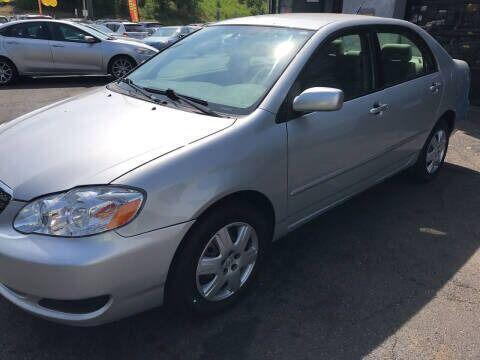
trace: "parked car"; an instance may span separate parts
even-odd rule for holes
[[[116,38],[119,39],[123,39],[128,40],[132,42],[138,42],[143,43],[143,41],[139,39],[137,39],[119,34],[113,31],[109,28],[102,24],[98,23],[89,22],[87,23],[82,23],[82,25],[91,28],[104,34],[110,37]]]
[[[163,27],[163,24],[160,23],[155,21],[141,21],[143,22],[139,22],[139,24],[143,25],[148,33],[148,37],[149,36],[152,34],[157,30],[162,27]]]
[[[42,108],[0,126],[0,293],[16,305],[41,317],[73,325],[96,325],[130,315],[164,303],[196,313],[207,314],[225,309],[250,289],[271,242],[354,195],[407,168],[416,179],[429,182],[442,170],[450,136],[468,109],[469,68],[465,62],[452,59],[435,40],[419,27],[401,20],[342,14],[289,14],[228,20],[205,28],[179,41],[122,79],[101,89]]]
[[[105,22],[103,24],[119,35],[125,36],[138,39],[143,39],[149,35],[147,28],[143,25],[137,23],[125,22]]]
[[[143,42],[151,46],[161,50],[170,45],[176,42],[183,37],[199,29],[199,28],[191,26],[170,26],[166,27],[162,27],[158,29],[151,35],[143,39]]]
[[[9,19],[8,18],[4,16],[0,16],[0,24],[9,22]]]
[[[51,20],[20,21],[13,22],[0,26],[0,85],[7,85],[14,81],[20,75],[40,76],[45,75],[83,75],[90,74],[105,75],[109,74],[116,78],[124,76],[136,66],[157,53],[156,49],[144,44],[111,37],[107,35],[85,26],[68,22]]]

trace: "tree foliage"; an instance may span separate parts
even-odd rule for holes
[[[154,19],[166,24],[174,24],[198,22],[211,21],[216,20],[218,14],[221,19],[266,13],[267,9],[267,0],[138,0],[141,18],[144,19]],[[128,17],[128,0],[93,0],[94,10],[94,15],[96,18],[105,17]],[[75,8],[81,13],[82,5],[82,0],[58,0],[58,6],[54,11],[73,15]],[[16,6],[18,10],[28,11],[37,10],[37,0],[16,0]]]

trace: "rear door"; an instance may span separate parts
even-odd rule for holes
[[[8,55],[22,73],[41,74],[47,74],[52,72],[53,66],[53,60],[50,45],[51,34],[48,26],[46,22],[37,21],[33,22],[28,22],[18,23],[2,29],[2,35],[5,36],[4,42],[4,46]]]
[[[92,35],[74,26],[62,23],[51,23],[52,27],[53,39],[51,43],[54,67],[56,72],[60,74],[96,74],[103,73],[103,45],[100,39],[95,43],[90,43],[85,40],[85,36],[92,36]]]
[[[384,115],[385,120],[393,131],[389,132],[389,141],[392,145],[389,155],[392,161],[400,161],[411,156],[420,150],[438,118],[438,111],[443,91],[442,79],[433,55],[425,41],[415,32],[407,28],[395,26],[376,27],[374,38],[376,42],[378,76],[382,90],[380,99],[389,109]]]

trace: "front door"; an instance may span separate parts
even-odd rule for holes
[[[4,46],[8,55],[16,65],[22,73],[45,74],[52,72],[53,63],[50,45],[50,32],[48,27],[45,22],[26,22],[12,25],[3,33],[6,38],[4,42]]]
[[[306,89],[314,87],[329,87],[343,89],[345,100],[343,107],[338,111],[301,114],[290,113],[287,120],[288,142],[288,188],[290,221],[294,224],[322,209],[354,193],[359,187],[384,169],[388,162],[381,156],[391,144],[388,141],[390,130],[384,123],[384,111],[375,111],[376,104],[380,102],[380,93],[374,91],[372,63],[372,52],[367,32],[345,33],[327,40],[312,57],[294,85],[287,101],[291,103],[293,97]]]
[[[103,59],[102,42],[90,43],[85,41],[85,36],[91,35],[76,27],[60,23],[52,23],[53,40],[52,41],[52,52],[55,71],[60,74],[97,74],[102,73],[103,65]]]

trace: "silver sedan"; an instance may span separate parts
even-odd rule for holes
[[[36,76],[49,75],[103,75],[110,74],[117,78],[124,76],[136,66],[156,54],[159,50],[142,43],[111,37],[90,27],[79,24],[64,21],[46,20],[30,20],[28,21],[16,21],[0,26],[0,85],[6,85],[12,82],[20,75],[32,75]]]
[[[225,309],[250,290],[272,242],[329,209],[386,178],[407,168],[414,178],[425,183],[440,174],[454,126],[464,119],[468,106],[469,70],[465,62],[452,59],[432,37],[413,24],[398,20],[351,15],[291,14],[234,19],[207,27],[177,43],[120,80],[95,91],[50,105],[0,126],[0,293],[19,307],[44,318],[73,325],[94,325],[112,321],[163,304],[194,313],[209,314]]]

